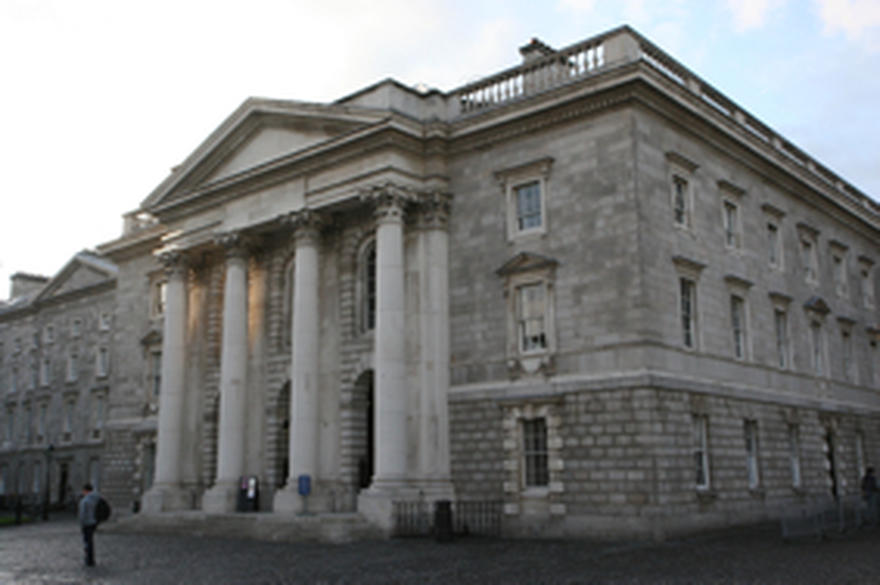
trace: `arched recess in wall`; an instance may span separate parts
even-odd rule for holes
[[[374,236],[370,236],[362,242],[358,249],[356,265],[357,269],[356,276],[355,299],[357,333],[362,334],[371,331],[375,328],[376,304],[376,241]]]

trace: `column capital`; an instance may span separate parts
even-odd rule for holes
[[[297,211],[288,213],[279,217],[280,222],[294,231],[293,235],[295,242],[316,244],[319,238],[321,229],[325,227],[329,222],[326,214],[307,208]]]
[[[426,229],[439,229],[446,230],[448,227],[448,220],[451,206],[452,194],[440,191],[427,191],[419,194],[418,202],[419,206],[419,226]]]
[[[375,204],[375,216],[378,223],[388,221],[402,222],[407,204],[417,200],[418,196],[417,192],[410,187],[388,181],[384,183],[363,188],[359,190],[360,200]]]
[[[215,235],[214,242],[225,249],[226,259],[241,259],[246,260],[251,254],[257,243],[254,238],[239,231],[231,231]]]
[[[156,254],[159,261],[163,266],[165,272],[168,278],[180,278],[185,277],[189,269],[190,259],[188,254],[182,250],[174,249],[162,250]]]

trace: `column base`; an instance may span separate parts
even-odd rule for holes
[[[423,501],[430,504],[439,500],[454,500],[454,489],[450,480],[390,480],[376,479],[369,488],[359,493],[357,501],[357,509],[371,524],[390,535],[394,525],[393,508],[393,502],[402,502]]]
[[[163,512],[183,510],[187,510],[192,508],[192,493],[188,490],[178,485],[170,484],[155,484],[148,491],[143,494],[141,509],[143,514],[157,514]]]
[[[214,486],[204,493],[202,500],[202,510],[207,513],[212,514],[232,513],[236,511],[239,487],[236,481],[217,482]]]

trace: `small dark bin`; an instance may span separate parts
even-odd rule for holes
[[[435,502],[434,511],[434,526],[435,538],[437,542],[451,542],[453,539],[453,521],[451,503],[449,500],[440,500]]]

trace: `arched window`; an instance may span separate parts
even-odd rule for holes
[[[362,247],[358,258],[359,326],[360,333],[364,333],[374,329],[376,320],[376,247],[375,240],[371,240]]]

